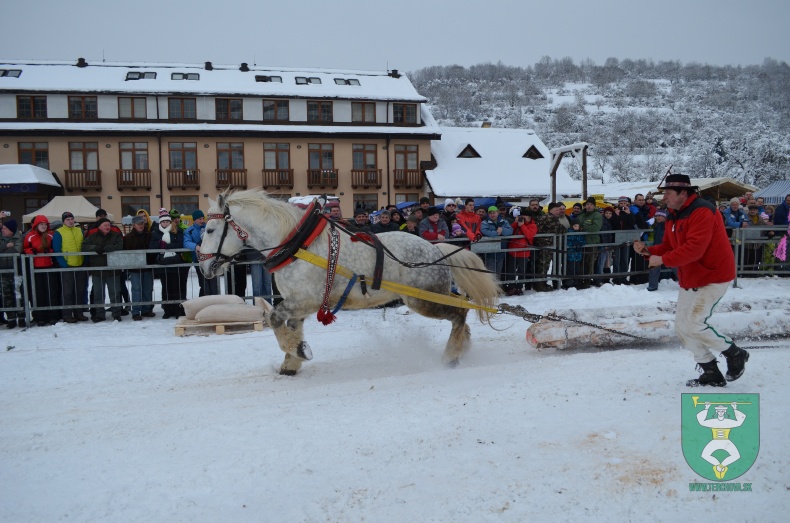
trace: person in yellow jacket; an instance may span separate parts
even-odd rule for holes
[[[72,306],[81,305],[86,305],[87,291],[87,280],[86,273],[82,270],[72,270],[83,266],[84,259],[83,255],[72,254],[63,256],[56,256],[55,260],[59,267],[66,270],[60,273],[63,310],[63,320],[68,323],[74,323],[78,321],[87,321],[88,317],[83,313],[87,310]],[[53,233],[53,251],[57,253],[77,253],[82,251],[83,231],[75,222],[75,218],[71,212],[63,212],[62,217],[63,225]]]

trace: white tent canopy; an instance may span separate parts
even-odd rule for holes
[[[38,215],[45,215],[50,222],[61,219],[63,213],[68,211],[74,215],[77,222],[84,224],[94,222],[96,219],[95,213],[99,209],[82,196],[55,196],[46,206],[34,212],[23,216],[23,223],[30,223]],[[108,213],[108,217],[112,222],[115,218]]]
[[[0,183],[5,185],[8,184],[30,185],[35,184],[48,185],[57,187],[61,187],[51,172],[47,170],[33,165],[23,164],[4,164],[0,166]]]

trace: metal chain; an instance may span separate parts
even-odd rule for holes
[[[523,306],[517,305],[503,304],[499,304],[499,311],[502,313],[512,314],[532,323],[536,323],[545,318],[552,321],[566,321],[583,325],[620,335],[642,340],[649,340],[647,338],[605,327],[600,325],[558,315],[553,313],[542,315],[528,312]]]

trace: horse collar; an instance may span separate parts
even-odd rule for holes
[[[320,200],[314,200],[311,206],[305,213],[299,223],[296,227],[279,246],[270,252],[263,262],[264,267],[270,272],[275,272],[295,261],[294,254],[300,249],[307,249],[323,231],[327,222],[322,216],[322,206]]]

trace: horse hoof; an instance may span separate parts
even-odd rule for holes
[[[313,356],[312,352],[309,346],[306,342],[300,342],[300,343],[297,349],[297,356],[305,360],[312,360]]]
[[[279,373],[280,375],[287,376],[294,376],[297,374],[297,370],[287,369],[281,369]]]
[[[454,368],[458,367],[460,363],[459,359],[455,358],[446,362],[445,365],[449,368]]]

